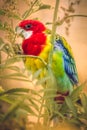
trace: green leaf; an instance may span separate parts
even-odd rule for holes
[[[50,94],[45,96],[41,99],[45,99],[45,100],[53,98],[52,99],[57,95],[55,94]]]
[[[7,94],[11,94],[20,93],[28,93],[29,91],[29,89],[25,88],[12,88],[14,89],[10,89],[6,91],[0,92],[0,96]]]
[[[11,51],[10,47],[8,43],[3,43],[0,47],[0,51],[2,51],[6,53],[8,56]]]
[[[13,100],[11,96],[11,98],[8,96],[4,95],[0,95],[0,100],[5,102],[9,104],[13,104]],[[14,101],[15,101],[15,100],[14,99]]]
[[[6,13],[6,11],[2,9],[0,9],[0,15],[5,15]]]
[[[15,57],[13,57],[6,60],[6,65],[14,64],[15,63],[20,61],[20,59]]]
[[[87,119],[83,118],[79,118],[80,121],[87,126]]]
[[[41,97],[42,97],[40,94],[40,90],[39,92],[35,90],[31,89],[31,93],[34,95]]]
[[[2,86],[0,86],[0,93],[4,92],[4,88],[3,90]]]
[[[72,112],[75,118],[76,117],[77,119],[77,110],[69,96],[67,96],[66,98],[65,96],[65,101],[68,107]]]
[[[46,81],[50,79],[49,75],[48,77],[45,77],[36,82],[36,85],[42,84],[46,82]]]
[[[63,114],[58,111],[56,111],[55,114],[56,114],[64,120],[64,118]]]
[[[18,14],[14,13],[9,13],[8,17],[11,17],[18,20],[22,20],[20,16]]]
[[[2,119],[3,118],[3,114],[0,113],[0,123]]]
[[[46,9],[51,9],[51,5],[44,4],[40,6],[39,9],[39,10]]]
[[[7,17],[11,17],[18,20],[22,20],[21,19],[20,15],[11,11],[12,12],[8,11],[8,12],[2,9],[0,11],[0,15],[5,15],[5,13]]]
[[[22,18],[24,19],[28,17],[30,12],[30,10],[27,10],[23,13]]]
[[[1,21],[0,22],[0,30],[3,30],[4,32],[5,29]]]
[[[85,113],[87,116],[87,97],[85,93],[84,92],[81,96],[81,102]]]
[[[36,103],[41,104],[41,101],[39,97],[36,97],[36,95],[32,95],[35,97],[32,97],[32,100]],[[28,99],[30,102],[30,97]]]
[[[26,111],[30,114],[36,116],[38,115],[36,114],[34,109],[33,111],[33,108],[27,104],[26,103],[22,103],[20,107],[22,109]]]
[[[66,106],[66,102],[65,101],[62,105],[60,110],[62,114],[64,114],[68,112],[69,114],[69,109],[67,105]]]
[[[23,101],[18,100],[16,103],[15,101],[13,105],[11,105],[11,106],[6,114],[3,116],[2,121],[8,120],[8,118],[10,118],[20,106]]]
[[[0,42],[0,51],[3,51],[4,47],[5,49],[6,44]]]
[[[4,42],[2,38],[0,36],[0,48],[2,46]]]
[[[15,77],[19,77],[26,78],[26,76],[20,73],[12,73],[12,74],[0,75],[0,78],[5,78],[8,77],[6,78]]]
[[[32,80],[33,80],[39,77],[42,71],[42,69],[40,69],[36,71],[33,75]]]
[[[81,86],[78,87],[74,89],[70,96],[73,102],[76,102],[78,100],[83,88],[82,84]]]
[[[38,92],[42,93],[45,92],[43,93],[47,92],[50,93],[50,92],[54,93],[58,90],[54,88],[45,88],[43,89],[42,89]]]
[[[2,77],[0,78],[7,79],[16,80],[28,82],[28,83],[31,82],[29,79],[18,77],[20,78],[16,77],[10,77],[6,76],[8,77]]]
[[[75,118],[68,119],[67,117],[66,122],[68,123],[75,124],[76,125],[80,125],[78,126],[82,125],[80,120]]]
[[[29,99],[30,105],[32,105],[33,108],[38,111],[39,109],[38,105],[35,101],[33,97],[32,99]]]
[[[16,66],[8,66],[5,68],[16,71],[20,73],[20,68]]]
[[[2,21],[0,21],[0,29],[3,31],[7,31],[14,32],[12,28],[11,28],[7,22],[2,23]]]

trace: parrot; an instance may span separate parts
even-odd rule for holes
[[[63,103],[66,96],[70,95],[73,90],[74,86],[77,86],[79,81],[78,82],[78,77],[76,65],[71,47],[67,42],[63,36],[57,35],[55,37],[54,44],[51,43],[51,34],[47,33],[47,29],[45,25],[41,22],[37,20],[27,19],[22,21],[18,24],[16,31],[23,36],[22,47],[23,54],[27,56],[26,58],[25,56],[25,65],[27,69],[33,71],[31,72],[35,72],[40,69],[43,69],[43,74],[41,75],[45,76],[46,71],[42,68],[46,68],[45,65],[39,58],[44,60],[46,64],[48,64],[49,54],[52,49],[53,49],[52,54],[52,62],[50,67],[55,78],[57,83],[57,92],[55,98],[54,96],[54,100],[60,104]],[[27,57],[30,55],[31,57]],[[38,58],[34,58],[36,57],[40,57]],[[35,57],[33,58],[32,56],[33,56]]]

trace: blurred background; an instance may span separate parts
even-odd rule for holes
[[[87,34],[87,18],[85,17],[72,17],[74,18],[70,18],[70,22],[68,25],[67,21],[62,24],[62,25],[57,27],[57,33],[65,37],[65,38],[71,46],[73,51],[76,62],[76,64],[79,76],[80,83],[82,83],[87,80],[87,38],[86,40]],[[36,12],[29,16],[28,19],[38,18],[41,21],[49,28],[51,29],[51,24],[46,24],[48,22],[52,22],[53,16],[53,9],[44,9]],[[8,88],[13,86],[13,87],[26,86],[27,88],[29,85],[29,84],[24,82],[17,81],[5,79],[3,80],[1,80],[1,85]],[[75,4],[74,7],[74,14],[80,14],[87,15],[87,0],[80,0],[80,4]],[[75,2],[72,0],[60,0],[58,14],[58,16],[60,19],[64,17],[64,9],[68,8],[69,4],[70,1]],[[27,9],[27,4],[26,6],[25,2],[29,1],[27,0],[24,1],[18,0],[18,6],[17,4],[18,9],[21,14]],[[52,7],[53,8],[55,5],[55,0],[43,0],[41,1],[45,4],[51,5]],[[13,23],[14,30],[15,28],[19,22],[21,20],[14,20]],[[2,6],[6,6],[8,5],[3,5],[3,2],[7,0],[0,0],[0,6],[2,9]],[[3,22],[7,20],[4,16],[0,16],[2,17],[0,18]],[[4,37],[4,32],[3,34],[1,30],[0,32],[0,36],[3,37]],[[4,73],[9,73],[8,70]],[[15,82],[15,86],[14,85],[14,81]],[[9,17],[8,20],[9,22]],[[86,87],[85,89],[87,90]],[[78,1],[79,3],[79,0]],[[3,57],[4,59],[4,56]]]
[[[17,37],[15,37],[15,29],[18,24],[21,20],[21,19],[25,19],[21,16],[26,16],[25,18],[28,19],[37,19],[44,23],[45,24],[47,28],[52,29],[52,24],[46,24],[48,23],[52,23],[53,18],[53,14],[56,0],[0,0],[0,47],[3,47],[2,52],[0,52],[0,64],[1,62],[0,75],[1,79],[0,80],[0,92],[4,92],[2,88],[6,89],[13,88],[17,88],[21,87],[25,88],[33,88],[32,83],[28,82],[24,82],[23,80],[17,80],[9,79],[9,77],[4,77],[7,75],[14,74],[14,70],[19,70],[20,73],[19,78],[21,78],[21,74],[23,77],[24,71],[25,65],[24,67],[23,61],[19,62],[10,61],[14,63],[12,64],[11,65],[9,61],[8,67],[12,65],[13,69],[12,71],[12,68],[7,69],[2,65],[6,65],[5,59],[7,61],[8,56],[11,50],[7,49],[14,46],[13,45],[13,42],[15,47],[15,43],[18,44],[22,42],[22,39]],[[65,17],[72,15],[85,15],[86,17],[81,17],[77,16],[67,19],[59,26],[57,26],[57,30],[56,32],[64,37],[70,45],[72,49],[76,63],[79,79],[80,84],[84,83],[87,79],[87,32],[87,0],[60,0],[59,2],[58,15],[58,21],[60,21]],[[36,2],[34,1],[39,1],[38,4],[32,9],[36,10],[38,9],[38,5],[41,4],[42,4],[42,8],[41,8],[37,11],[34,12],[29,15],[28,11],[32,12],[31,3]],[[5,105],[1,108],[5,111],[7,111],[7,103],[5,107]],[[84,91],[85,91],[87,95],[87,85],[85,85]],[[39,87],[37,86],[33,86],[35,87],[34,90],[37,91],[38,91]],[[11,46],[7,46],[8,48],[3,48],[6,46],[3,43],[10,45]],[[36,119],[32,117],[28,117],[31,118],[28,120],[34,120]],[[65,127],[68,130],[67,126],[65,124],[64,126],[64,130],[65,130]],[[15,105],[16,101],[14,103],[12,99],[13,106]],[[5,49],[9,50],[10,51],[4,52],[6,51]],[[11,128],[12,129],[10,121],[9,123]],[[21,96],[21,101],[23,98],[21,94]],[[86,108],[87,103],[85,99],[86,104],[85,106]],[[14,66],[19,67],[17,68],[13,67]],[[20,116],[22,114],[18,112]],[[7,122],[8,120],[8,115],[7,117]],[[5,130],[7,130],[7,125],[6,128]],[[87,117],[85,113],[84,115]],[[26,122],[24,122],[23,127],[25,123]],[[14,126],[17,126],[14,124],[13,122]],[[9,60],[11,58],[10,56]],[[30,99],[30,94],[29,97]],[[18,121],[20,124],[19,120]],[[29,121],[28,123],[29,126]],[[86,124],[87,126],[87,121]],[[40,127],[39,125],[38,128]],[[70,130],[70,126],[69,129]]]

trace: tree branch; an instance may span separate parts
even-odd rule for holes
[[[14,55],[16,56],[12,57],[9,59],[7,61],[10,60],[17,58],[34,58],[39,59],[46,67],[47,65],[47,64],[44,60],[43,58],[42,60],[42,58],[38,56],[28,55]],[[4,63],[3,63],[1,64],[0,65],[1,66],[3,66]],[[4,62],[6,63],[6,61],[7,60],[3,61]]]
[[[76,14],[74,15],[69,15],[61,19],[60,21],[56,22],[56,25],[62,25],[65,21],[66,19],[76,17],[87,17],[87,15],[80,14]]]
[[[32,10],[32,9],[37,2],[39,0],[35,0],[32,4],[31,6],[27,11],[27,13],[25,12],[22,17],[23,19],[23,20],[27,18],[29,15],[29,14]]]

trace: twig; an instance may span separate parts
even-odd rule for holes
[[[43,98],[41,104],[38,114],[37,124],[38,123],[40,123],[40,120],[43,108],[44,100]]]
[[[39,59],[46,67],[47,65],[47,63],[43,60],[45,59],[40,58],[42,57],[31,55],[21,55],[19,56],[14,57],[17,58],[34,58]]]
[[[35,0],[29,9],[28,11],[27,9],[27,14],[22,18],[25,19],[26,19],[31,11],[32,11],[33,6],[35,5],[38,0]]]
[[[62,25],[65,21],[66,19],[76,17],[87,17],[87,15],[80,14],[82,15],[78,14],[74,14],[76,15],[71,15],[67,16],[60,20],[61,21],[56,22],[56,25]]]
[[[47,64],[44,60],[43,58],[42,60],[42,58],[38,56],[28,55],[15,55],[15,56],[10,58],[9,60],[11,60],[17,58],[34,58],[39,59],[46,67],[47,65]],[[3,66],[4,63],[3,63],[1,64],[0,65],[1,66]],[[6,59],[5,61],[2,61],[6,63]],[[8,61],[8,60],[7,59],[7,61]]]
[[[63,18],[59,21],[56,22],[56,26],[57,24],[58,26],[63,24],[64,23],[66,19],[74,17],[80,17],[87,18],[87,15],[81,14],[82,15],[78,14],[74,14],[76,15],[69,15]],[[52,24],[52,22],[48,22],[45,24]]]

